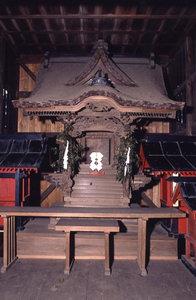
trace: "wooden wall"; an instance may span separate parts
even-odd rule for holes
[[[12,104],[12,99],[16,99],[18,91],[18,71],[19,73],[17,57],[13,50],[7,42],[3,35],[0,34],[0,133],[6,133],[15,132],[17,127],[16,128],[17,123],[16,118],[16,112]]]
[[[19,76],[20,80],[19,81],[19,92],[23,92],[23,91],[27,92],[31,92],[33,89],[35,85],[35,81],[30,77],[24,69],[20,65]],[[37,76],[40,64],[41,63],[26,63],[27,68],[33,72],[35,76],[36,74]]]
[[[171,95],[175,100],[179,101],[183,101],[186,103],[185,116],[184,124],[175,124],[173,128],[172,127],[173,132],[191,135],[196,135],[196,39],[195,30],[187,36],[173,57],[169,62],[166,69],[169,85],[171,91]]]
[[[34,117],[30,117],[24,116],[22,111],[20,108],[18,111],[18,132],[58,132],[62,131],[64,127],[63,127],[62,123],[58,122],[52,122],[51,120],[47,120],[47,119],[41,121],[39,117],[35,116]],[[33,91],[35,84],[35,82],[27,73],[21,66],[20,68],[20,69],[19,92],[29,92]],[[26,63],[25,65],[37,76],[39,69],[40,63]]]
[[[24,116],[22,110],[19,109],[18,112],[18,132],[59,132],[63,131],[64,127],[62,123],[60,122],[54,122],[48,119],[44,120],[40,120],[40,118],[36,116],[30,117]]]
[[[151,122],[146,129],[149,133],[169,133],[170,127],[170,126],[169,122]],[[155,185],[154,184],[153,188],[147,190],[146,193],[152,200],[154,204],[158,207],[162,206],[161,205],[160,200],[160,185],[159,183]]]
[[[42,207],[50,207],[54,204],[58,202],[59,204],[59,202],[63,202],[63,194],[59,188],[57,188],[53,190],[51,194],[49,194],[49,196],[44,200],[43,201],[41,204]],[[50,183],[45,180],[42,180],[41,183],[41,193],[47,189],[49,187]]]

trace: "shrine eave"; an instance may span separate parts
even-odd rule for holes
[[[76,113],[85,107],[85,103],[80,103],[76,105],[62,105],[61,101],[61,105],[53,103],[52,105],[52,103],[45,105],[36,106],[31,103],[30,104],[30,105],[16,106],[22,108],[23,110],[24,115],[31,116],[46,116],[44,117],[61,116],[65,115],[68,113]],[[139,106],[141,107],[131,106],[125,106],[115,105],[117,106],[112,106],[116,109],[121,113],[123,114],[127,114],[136,118],[148,118],[175,119],[176,117],[176,111],[180,109],[180,107],[174,107],[166,108],[164,105],[164,108],[162,107],[157,108],[157,106],[153,108],[145,107]],[[84,101],[87,105],[87,101],[88,100]]]
[[[65,99],[58,100],[38,101],[30,101],[27,99],[14,100],[13,103],[16,108],[21,108],[28,112],[37,114],[41,112],[50,114],[55,115],[57,112],[61,114],[64,112],[75,112],[79,111],[85,107],[89,103],[94,103],[102,101],[109,105],[120,112],[126,113],[137,113],[141,115],[144,114],[144,116],[149,113],[151,114],[158,115],[156,114],[163,115],[168,114],[170,117],[175,118],[175,114],[177,110],[182,110],[184,106],[184,102],[166,102],[160,103],[159,101],[155,102],[139,100],[126,99],[126,100],[114,93],[103,90],[97,91],[92,90],[92,91],[85,92],[77,98],[69,100]]]

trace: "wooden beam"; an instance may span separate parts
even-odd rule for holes
[[[181,11],[179,15],[179,18],[177,19],[175,24],[172,29],[174,31],[179,24],[182,20],[183,14],[184,16],[188,8],[186,7],[184,7]]]
[[[99,19],[95,19],[94,21],[95,27],[94,25],[95,32],[97,35],[96,40],[97,38],[97,40],[101,38],[103,39],[105,37],[101,36],[100,37],[101,33],[103,34],[99,27],[100,21]],[[98,15],[96,14],[101,15],[102,13],[102,7],[99,5],[95,5],[94,12],[95,15]]]
[[[23,30],[22,32],[26,34],[30,33],[29,32],[33,34],[49,34],[47,33],[56,34],[62,33],[69,34],[75,33],[78,34],[83,33],[87,34],[90,33],[97,34],[102,32],[105,33],[111,33],[123,35],[127,35],[131,33],[135,34],[150,33],[160,33],[160,30],[158,29],[150,30],[146,29],[145,31],[142,29],[95,29],[91,28],[93,29],[66,29],[52,30],[54,29],[46,30],[48,29],[42,30],[44,29],[38,30]],[[2,24],[3,32],[5,32],[8,34],[18,34],[20,33],[16,30],[8,30],[4,27],[3,29],[3,22]],[[162,31],[162,34],[167,34],[171,33],[171,31],[169,28],[168,30]],[[172,31],[174,33],[178,35],[182,33],[182,31]],[[131,22],[131,20],[129,24],[133,23]],[[1,22],[0,20],[0,24],[1,26]]]
[[[166,21],[166,19],[163,19],[160,24],[159,29],[158,27],[158,31],[155,35],[152,42],[152,46],[154,46],[157,41],[157,40],[159,36],[159,35],[163,33],[163,29],[165,25]],[[171,11],[172,13],[173,7],[171,7],[167,10],[166,14],[167,16],[170,15]]]
[[[114,32],[119,29],[120,22],[118,21],[121,21],[117,18],[118,19],[114,19],[114,23],[112,33],[111,40],[111,44],[113,44],[115,42],[116,38],[116,36]],[[115,13],[117,16],[120,12],[121,14],[121,7],[118,5],[117,5],[115,11]]]
[[[171,48],[175,47],[176,43],[172,42],[165,42],[158,45],[161,47],[171,47]],[[18,46],[23,47],[32,47],[36,45],[33,43],[22,43]],[[70,42],[69,46],[81,46],[81,43],[79,41],[75,41],[71,43]],[[151,41],[144,43],[140,43],[140,46],[143,47],[147,47],[151,46]],[[44,47],[50,48],[51,44],[50,42],[43,42],[42,45]],[[56,42],[55,46],[57,47],[60,46],[66,46],[63,42]],[[86,44],[87,47],[91,47],[94,46],[94,42],[92,41]],[[127,44],[121,44],[120,46],[127,46]],[[119,44],[116,43],[112,45],[115,46],[115,45],[119,46]]]
[[[112,14],[51,14],[44,13],[40,14],[34,14],[24,15],[14,14],[4,15],[0,15],[0,19],[2,20],[15,19],[15,20],[20,19],[118,19],[131,19],[129,18],[136,19],[140,19],[159,20],[163,19],[174,20],[179,19],[179,14],[166,15],[162,14],[153,14],[149,15],[143,14],[118,14],[120,15]],[[196,20],[196,13],[192,13],[194,14],[185,14],[181,16],[181,19],[194,20]]]
[[[84,28],[84,20],[82,17],[80,20],[80,31],[81,29],[80,36],[81,44],[84,49],[85,41],[85,36],[83,32]],[[83,5],[79,5],[79,12],[82,16],[83,14],[84,13],[85,13],[84,7]]]
[[[193,22],[191,19],[187,24],[181,35],[179,40],[172,49],[169,54],[170,57],[173,57],[185,41],[186,37],[194,27],[196,25],[196,21]]]
[[[141,194],[142,198],[142,199],[147,206],[150,207],[155,207],[157,206],[153,203],[152,199],[151,199],[147,196],[145,192],[144,192]]]
[[[140,33],[137,41],[136,46],[134,50],[134,54],[136,54],[137,50],[141,43],[141,41],[145,33],[146,29],[146,28],[148,24],[149,19],[144,19],[142,29],[143,33]],[[148,7],[146,11],[146,15],[149,16],[150,16],[152,11],[152,7]]]
[[[41,202],[43,202],[53,191],[56,187],[56,185],[52,183],[45,189],[47,190],[44,190],[41,194]]]
[[[185,59],[186,77],[186,100],[187,106],[192,107],[193,103],[192,85],[192,81],[189,79],[192,72],[193,66],[193,42],[191,37],[189,36],[186,37],[185,46]],[[186,132],[188,135],[192,135],[192,114],[189,113],[186,118]]]
[[[62,20],[63,30],[62,32],[64,33],[66,44],[69,44],[69,38],[68,33],[69,31],[67,29],[66,22],[64,18]],[[60,13],[61,15],[65,15],[65,7],[61,5],[60,6]]]
[[[12,18],[10,18],[11,23],[13,24],[14,28],[16,28],[16,29],[19,33],[21,37],[21,38],[25,43],[25,39],[22,33],[18,24],[16,20]],[[11,15],[11,11],[10,11],[9,7],[6,7],[6,12],[7,10],[8,15]]]
[[[27,65],[22,62],[19,62],[19,64],[31,78],[33,81],[36,81],[36,75],[29,69]]]
[[[33,29],[32,20],[26,19],[26,22],[30,32],[31,33],[34,41],[37,46],[38,46],[39,50],[43,50],[42,49],[40,46],[40,44],[35,31]],[[29,11],[27,7],[21,6],[20,5],[19,9],[21,12],[21,13],[25,15],[25,14],[28,15],[29,13]],[[29,32],[25,32],[28,33],[29,33]],[[24,31],[23,32],[24,34]]]
[[[8,31],[4,23],[0,20],[0,25],[4,34],[7,38],[13,47],[14,45],[15,47],[15,42],[12,36]]]
[[[129,41],[130,37],[129,33],[133,33],[134,32],[132,28],[132,26],[134,19],[129,18],[131,19],[127,20],[127,30],[124,30],[124,34],[125,34],[123,39],[122,44],[127,45]],[[131,14],[136,14],[137,12],[137,6],[133,6],[131,9],[131,13],[130,11]],[[123,46],[122,49],[122,54],[124,54],[126,47],[127,46]]]
[[[173,92],[173,96],[175,97],[185,88],[188,83],[187,81],[190,81],[194,83],[196,80],[196,71],[194,72],[192,72],[190,76],[176,88]]]
[[[40,18],[43,20],[43,24],[44,23],[48,33],[50,41],[54,48],[56,48],[55,45],[55,41],[54,37],[52,33],[50,33],[50,27],[49,18]],[[39,9],[42,17],[42,15],[47,15],[46,12],[45,7],[42,5],[40,5]]]

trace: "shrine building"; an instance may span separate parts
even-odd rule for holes
[[[60,1],[46,1],[46,4],[30,3],[2,4],[0,8],[0,115],[0,225],[3,232],[3,274],[16,259],[59,259],[65,262],[64,274],[69,275],[73,261],[83,259],[104,260],[105,276],[112,273],[112,261],[137,259],[140,275],[147,276],[149,260],[180,260],[192,273],[196,275],[196,181],[195,70],[196,63],[195,6],[167,2],[163,5],[155,1],[148,5],[145,0],[134,4],[128,1],[96,4],[94,2],[67,4]]]

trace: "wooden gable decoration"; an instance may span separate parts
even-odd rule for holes
[[[94,77],[96,73],[100,70],[104,73],[102,74],[107,74],[109,78],[113,83],[114,84],[118,84],[132,87],[137,86],[135,82],[117,66],[113,60],[109,57],[108,50],[108,44],[102,40],[98,40],[98,41],[94,48],[95,50],[94,54],[87,64],[86,66],[80,74],[74,78],[68,81],[67,84],[69,86],[85,84],[86,83]]]

